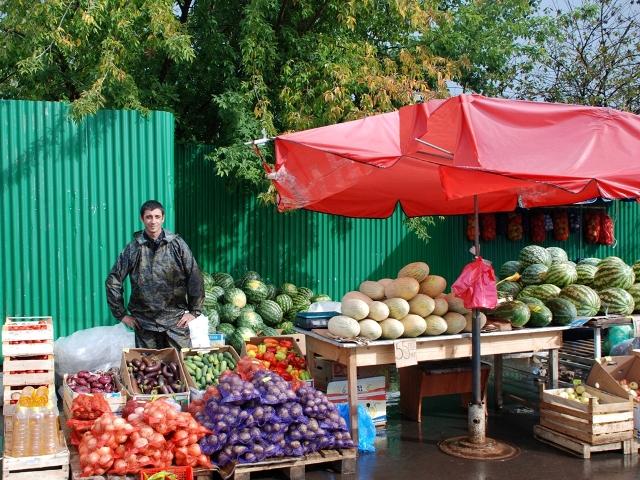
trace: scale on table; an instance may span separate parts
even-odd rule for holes
[[[298,327],[309,330],[327,328],[329,319],[340,314],[340,312],[333,311],[329,312],[299,312],[296,317],[295,324]]]

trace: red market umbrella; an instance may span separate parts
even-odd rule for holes
[[[405,107],[397,111],[350,122],[279,136],[275,140],[276,164],[268,173],[278,192],[278,210],[283,211],[301,208],[326,213],[353,217],[382,218],[390,216],[398,203],[407,216],[450,215],[484,212],[510,211],[521,205],[526,207],[564,205],[598,197],[612,199],[640,197],[640,161],[636,160],[640,147],[640,116],[605,108],[486,98],[478,95],[461,96]],[[479,321],[474,321],[473,338],[474,399],[469,415],[471,439],[484,441],[484,418],[480,395],[480,342]],[[476,421],[482,416],[481,426],[479,430]]]
[[[496,99],[475,95],[462,95],[445,101],[438,100],[402,108],[398,111],[335,125],[280,136],[276,138],[276,165],[269,175],[279,192],[278,208],[282,211],[299,208],[353,217],[382,218],[392,214],[398,201],[407,216],[464,214],[473,212],[473,196],[478,195],[480,212],[511,211],[519,204],[529,207],[574,203],[595,197],[610,198],[637,198],[640,194],[640,159],[636,160],[640,151],[640,116],[605,108]]]

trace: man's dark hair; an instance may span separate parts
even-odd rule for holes
[[[140,215],[142,218],[147,210],[151,210],[160,209],[164,217],[165,214],[165,210],[162,204],[159,202],[155,200],[149,200],[142,204],[140,208]]]

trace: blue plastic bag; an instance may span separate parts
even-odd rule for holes
[[[358,414],[358,425],[359,437],[358,450],[365,452],[375,452],[375,444],[376,430],[371,417],[368,411],[362,404],[358,404],[357,412]],[[346,403],[337,404],[338,412],[345,420],[350,431],[350,424],[349,405]]]

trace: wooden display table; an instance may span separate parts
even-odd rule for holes
[[[342,343],[312,331],[297,329],[306,336],[307,360],[311,369],[315,363],[315,356],[320,356],[346,366],[348,398],[351,421],[351,434],[356,445],[358,440],[357,403],[357,368],[365,366],[395,364],[394,341],[386,340],[372,342],[367,345],[361,345],[354,343]],[[570,327],[547,327],[485,333],[481,333],[481,355],[495,355],[496,394],[501,396],[502,354],[549,350],[550,388],[556,388],[558,379],[558,350],[562,344],[562,332]],[[471,357],[472,347],[470,332],[464,334],[416,338],[416,357],[418,362]]]

